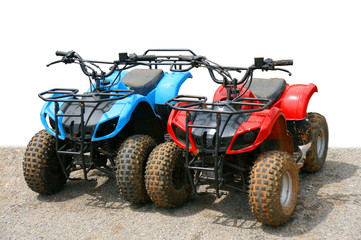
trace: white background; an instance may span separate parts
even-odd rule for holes
[[[59,64],[48,68],[44,65],[59,58],[54,55],[55,50],[75,50],[86,59],[110,61],[116,60],[118,52],[142,53],[149,48],[188,48],[220,64],[246,67],[252,64],[254,57],[269,57],[275,59],[294,58],[294,66],[288,68],[294,74],[290,77],[280,72],[266,75],[270,77],[284,77],[291,84],[300,83],[304,84],[313,83],[317,85],[319,90],[311,100],[308,111],[316,111],[326,116],[330,128],[330,147],[361,147],[360,112],[361,87],[360,38],[361,15],[358,1],[261,1],[194,1],[183,0],[179,1],[66,1],[29,1],[1,1],[0,8],[1,37],[0,42],[1,89],[0,98],[0,146],[25,146],[32,136],[42,128],[39,115],[43,102],[37,97],[38,93],[55,87],[87,89],[88,80],[76,65],[67,65]],[[182,86],[181,93],[212,96],[216,86],[202,70],[192,71],[194,77]]]

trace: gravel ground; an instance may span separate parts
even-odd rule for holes
[[[150,204],[139,206],[132,205],[123,200],[117,192],[115,179],[93,170],[92,175],[98,179],[90,182],[80,181],[67,183],[64,189],[55,195],[47,196],[42,196],[33,192],[27,187],[22,175],[22,161],[24,148],[0,147],[0,239],[186,239],[324,239],[361,239],[361,149],[340,149],[334,148],[329,150],[327,161],[323,170],[314,174],[301,173],[299,200],[295,213],[287,224],[278,228],[274,228],[263,225],[255,220],[250,211],[246,195],[234,191],[218,200],[214,196],[194,197],[182,207],[175,209],[163,209]]]

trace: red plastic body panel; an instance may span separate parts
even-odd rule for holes
[[[185,132],[186,132],[186,112],[184,111],[180,111],[172,110],[169,117],[167,124],[167,130],[170,136],[175,143],[179,146],[185,149],[186,148],[185,144],[178,140],[173,130],[172,125],[173,124]],[[189,151],[191,152],[195,152],[197,151],[195,143],[192,134],[192,130],[193,129],[189,128],[189,138],[190,142]],[[179,106],[187,104],[180,102],[182,103],[178,103],[174,106]],[[193,124],[191,121],[189,124]],[[192,107],[189,108],[192,109]]]
[[[317,86],[313,84],[304,85],[298,84],[296,85],[287,86],[280,100],[274,105],[282,109],[284,113],[287,120],[291,120],[304,119],[307,115],[307,109],[309,101],[313,94],[318,91]]]
[[[309,101],[312,96],[317,90],[317,86],[313,84],[303,85],[304,84],[290,85],[287,84],[286,88],[278,101],[273,104],[270,108],[259,112],[253,112],[247,121],[241,124],[236,131],[234,136],[225,154],[234,154],[248,152],[253,150],[266,140],[281,140],[282,144],[284,143],[284,148],[289,149],[289,143],[292,142],[292,137],[287,132],[287,127],[286,120],[291,120],[304,119],[307,115],[307,109]],[[185,132],[186,112],[184,111],[180,111],[172,110],[168,120],[167,126],[168,132],[177,145],[185,149],[185,144],[178,140],[173,131],[172,124],[175,125]],[[260,129],[257,137],[253,145],[236,151],[232,151],[231,147],[237,136],[244,133],[256,129]],[[220,101],[226,99],[227,93],[226,89],[221,85],[216,91],[214,95],[213,101]],[[192,135],[191,127],[189,130],[189,139],[190,143],[189,150],[191,152],[198,152]],[[243,96],[253,98],[255,97],[249,89]],[[239,85],[238,88],[242,89],[244,85]],[[182,105],[186,103],[177,103],[177,105]],[[189,124],[193,124],[191,121]]]
[[[234,154],[252,151],[268,138],[269,138],[272,131],[276,122],[281,120],[285,121],[284,115],[281,109],[277,108],[278,107],[273,107],[273,108],[265,110],[261,112],[256,112],[252,113],[247,122],[242,123],[237,130],[226,153],[229,154]],[[231,147],[237,136],[246,132],[250,131],[256,129],[261,129],[253,145],[243,149],[235,151],[231,151]],[[271,137],[277,139],[276,134]]]

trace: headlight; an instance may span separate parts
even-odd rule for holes
[[[238,135],[234,141],[231,147],[231,150],[234,151],[240,150],[250,146],[253,144],[257,137],[259,133],[260,129],[257,129]]]

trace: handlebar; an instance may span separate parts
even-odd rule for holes
[[[96,62],[94,61],[84,61],[80,55],[74,51],[61,51],[57,50],[55,53],[56,56],[60,56],[64,57],[61,60],[53,62],[47,65],[48,66],[61,62],[63,62],[66,64],[77,62],[80,66],[83,72],[86,76],[92,77],[97,80],[98,79],[102,79],[109,76],[114,72],[116,68],[118,63],[116,62],[111,62],[113,63],[107,62],[103,62],[101,63],[113,64],[113,65],[108,73],[104,73],[98,66],[94,64]],[[93,69],[93,68],[85,64],[86,62],[90,62],[93,66],[97,67],[102,72],[98,73]],[[91,73],[87,70],[90,69]]]
[[[290,73],[288,70],[274,67],[283,66],[288,66],[293,65],[293,59],[277,60],[259,58],[255,58],[254,64],[247,68],[222,66],[211,61],[205,57],[200,55],[197,55],[192,51],[188,49],[149,49],[143,55],[120,53],[118,61],[106,62],[83,60],[79,54],[74,51],[56,51],[55,54],[63,58],[46,66],[61,62],[67,63],[78,63],[80,66],[84,74],[92,78],[97,81],[113,74],[119,65],[124,65],[123,70],[139,65],[144,65],[151,68],[163,65],[167,65],[170,66],[170,71],[175,72],[183,72],[188,71],[195,67],[205,67],[209,72],[211,78],[215,83],[222,84],[225,86],[233,85],[235,87],[239,84],[246,82],[250,77],[252,78],[253,71],[257,69],[268,71],[269,70],[278,70]],[[173,52],[187,52],[191,55],[153,55],[147,53],[151,52]],[[109,72],[105,73],[94,63],[108,64],[112,64]],[[231,71],[237,72],[246,71],[239,81],[231,76]],[[99,73],[92,68],[95,67],[99,69],[101,73]],[[216,72],[219,76],[214,75]],[[220,76],[220,79],[216,78]]]

